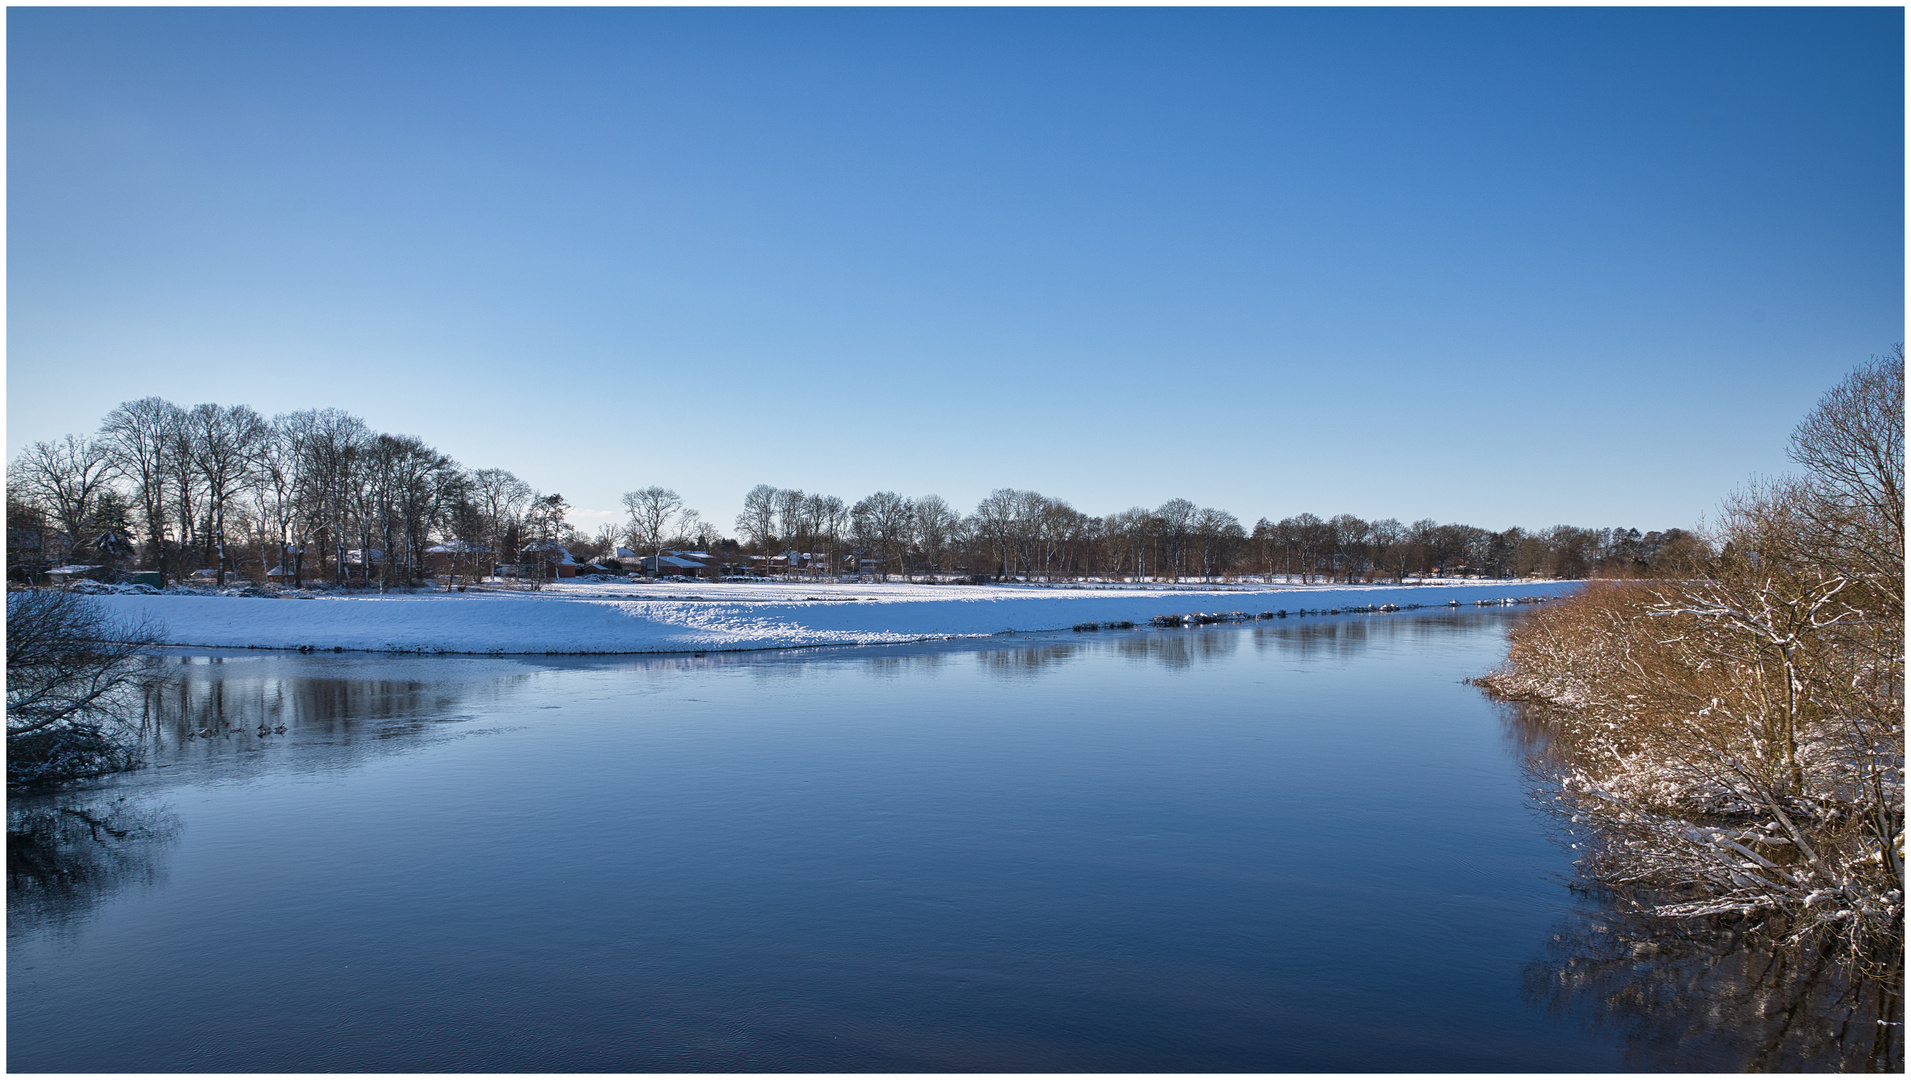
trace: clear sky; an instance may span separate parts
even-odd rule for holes
[[[1690,526],[1749,474],[1782,471],[1788,430],[1843,371],[1904,337],[1903,9],[1254,10],[10,9],[7,16],[7,449],[93,427],[115,403],[143,396],[250,404],[264,413],[333,405],[569,498],[587,531],[632,487],[666,484],[725,529],[756,482],[840,495],[937,493],[966,509],[995,486],[1035,488],[1096,514],[1181,496],[1253,519],[1306,511],[1506,525]]]

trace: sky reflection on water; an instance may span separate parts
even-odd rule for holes
[[[14,1070],[1494,1070],[1654,1068],[1625,1024],[1593,1023],[1533,990],[1533,967],[1584,914],[1563,884],[1570,865],[1527,806],[1517,741],[1500,712],[1460,681],[1496,662],[1507,615],[1445,612],[775,654],[572,659],[170,654],[176,677],[156,691],[153,766],[129,776],[9,805],[9,1061]]]

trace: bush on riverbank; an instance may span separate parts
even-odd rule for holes
[[[1860,369],[1827,396],[1794,436],[1792,457],[1808,470],[1802,479],[1760,485],[1728,501],[1717,536],[1719,552],[1686,581],[1595,584],[1581,596],[1539,612],[1514,632],[1505,667],[1479,682],[1502,697],[1539,704],[1555,804],[1579,839],[1588,875],[1635,903],[1666,917],[1777,917],[1791,935],[1835,937],[1855,959],[1884,957],[1902,936],[1904,827],[1903,370],[1901,360]]]
[[[132,767],[139,762],[136,698],[146,666],[140,653],[162,637],[152,623],[113,620],[89,597],[61,590],[22,590],[8,593],[6,622],[7,670],[7,783],[11,787],[99,775]]]

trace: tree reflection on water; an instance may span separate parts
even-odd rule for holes
[[[1786,928],[1773,920],[1670,920],[1633,911],[1631,901],[1588,888],[1587,895],[1604,909],[1562,921],[1541,957],[1525,971],[1526,994],[1555,1014],[1580,1016],[1593,1029],[1622,1035],[1628,1067],[1645,1070],[1696,1071],[1904,1071],[1902,948],[1861,971],[1839,962],[1829,943],[1813,940],[1791,941]],[[1540,716],[1523,705],[1504,704],[1509,744],[1533,783],[1536,803],[1550,811],[1550,741]]]
[[[675,684],[679,676],[737,667],[778,687],[789,680],[827,677],[837,656],[885,678],[979,666],[992,680],[1031,680],[1082,666],[1098,653],[1183,672],[1233,657],[1338,658],[1476,627],[1486,615],[1427,613],[1413,616],[1269,620],[1258,624],[923,644],[879,650],[521,661],[379,658],[174,659],[176,675],[147,698],[155,746],[150,769],[92,790],[75,789],[8,804],[8,913],[12,929],[74,925],[117,895],[162,883],[181,820],[158,794],[169,784],[277,770],[341,769],[456,729],[446,721],[528,715],[527,680],[560,668],[590,673],[628,670]],[[1587,913],[1563,920],[1523,973],[1526,995],[1535,1007],[1583,1024],[1603,1040],[1623,1042],[1627,1067],[1650,1070],[1903,1070],[1902,983],[1847,971],[1810,943],[1786,944],[1781,928],[1742,924],[1677,925],[1624,912],[1621,900],[1591,896]],[[1541,785],[1549,749],[1544,726],[1506,707],[1507,752]],[[611,683],[591,691],[630,694],[638,684]],[[1514,953],[1509,967],[1533,953]]]
[[[1811,941],[1788,945],[1780,928],[1755,924],[1678,926],[1660,920],[1617,914],[1579,918],[1561,926],[1545,956],[1526,971],[1527,994],[1556,1014],[1583,1015],[1593,1028],[1623,1033],[1627,1067],[1645,1070],[1696,1071],[1904,1071],[1902,985],[1839,967],[1831,950]]]
[[[179,819],[167,803],[98,795],[90,796],[67,794],[9,801],[7,836],[7,906],[9,927],[70,925],[85,917],[103,902],[130,887],[158,885],[164,881],[164,857],[180,830]]]

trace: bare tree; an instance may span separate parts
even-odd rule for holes
[[[560,540],[565,530],[565,518],[569,505],[560,493],[548,495],[534,494],[525,513],[524,526],[526,543],[523,550],[533,552],[533,590],[541,589],[545,576],[545,563],[548,558],[557,557],[561,546]]]
[[[1791,437],[1790,458],[1806,468],[1814,496],[1802,505],[1820,545],[1848,572],[1880,583],[1902,607],[1905,553],[1904,460],[1903,438],[1905,361],[1902,343],[1888,356],[1872,358],[1825,395]]]
[[[248,474],[257,457],[257,448],[267,431],[265,421],[250,407],[242,405],[228,407],[202,403],[188,412],[185,421],[190,455],[207,497],[210,531],[206,542],[217,551],[217,583],[224,586],[228,565],[225,524],[227,504],[248,482]]]
[[[167,492],[170,477],[166,457],[176,445],[170,434],[180,426],[184,413],[174,404],[158,397],[149,397],[117,405],[102,422],[100,435],[119,474],[133,483],[135,500],[146,527],[146,559],[159,571],[162,584],[168,576],[165,536],[168,515]]]
[[[470,475],[470,497],[477,515],[483,541],[495,556],[508,553],[513,560],[520,541],[516,531],[526,508],[534,496],[531,486],[506,470],[494,468],[478,469]]]
[[[33,443],[14,461],[10,479],[51,513],[64,532],[70,547],[81,547],[83,527],[96,501],[108,488],[117,473],[110,447],[105,441],[69,434],[60,440]]]
[[[889,558],[901,565],[907,574],[907,541],[912,531],[914,515],[911,501],[892,492],[882,491],[860,500],[851,510],[853,528],[860,541],[872,549],[885,554],[882,573],[886,582],[889,574]]]
[[[1166,559],[1171,579],[1178,581],[1182,568],[1182,558],[1199,508],[1187,499],[1176,498],[1169,500],[1155,510],[1155,515],[1162,523],[1162,538],[1164,543]]]
[[[707,553],[714,552],[724,542],[721,532],[714,522],[704,519],[698,511],[691,509],[684,512],[676,529],[693,549]]]
[[[683,506],[682,498],[672,490],[654,485],[645,488],[624,493],[622,503],[630,517],[633,546],[651,546],[657,559],[656,565],[661,573],[662,544],[668,536],[671,524]]]
[[[951,547],[958,541],[962,516],[941,497],[933,494],[914,499],[915,543],[922,553],[932,574],[941,567]]]
[[[365,449],[372,435],[363,420],[335,408],[317,411],[306,439],[308,463],[302,474],[306,479],[305,512],[330,538],[337,584],[346,584],[347,564],[346,551],[351,539],[350,514],[360,502],[359,494],[363,488]]]
[[[807,529],[806,494],[798,489],[784,489],[777,492],[775,501],[778,533],[799,555],[809,550],[811,538]]]
[[[1214,508],[1201,508],[1194,514],[1190,524],[1191,535],[1200,553],[1203,578],[1212,582],[1215,575],[1226,571],[1232,567],[1235,553],[1247,535],[1233,514]]]
[[[975,535],[987,545],[998,573],[1009,575],[1014,574],[1014,552],[1016,504],[1019,493],[1014,488],[995,489],[979,503],[973,517]]]
[[[745,544],[766,550],[776,541],[777,501],[778,489],[768,484],[758,484],[744,496],[743,511],[736,519],[736,529]]]
[[[1369,539],[1377,566],[1384,572],[1391,574],[1397,583],[1403,583],[1405,574],[1411,559],[1411,549],[1407,541],[1407,530],[1397,518],[1387,518],[1369,524]]]
[[[375,436],[368,449],[368,462],[372,479],[372,505],[385,558],[383,579],[388,583],[403,584],[410,581],[423,560],[423,551],[444,504],[446,480],[456,474],[455,463],[414,436],[381,435]]]
[[[290,571],[294,586],[301,584],[303,540],[310,516],[301,512],[300,501],[309,486],[305,473],[312,463],[309,442],[317,435],[317,414],[309,410],[275,417],[256,446],[254,466],[252,470],[262,565],[270,565],[267,533],[279,549],[278,566]]]
[[[1371,565],[1368,542],[1371,529],[1369,523],[1353,514],[1342,513],[1326,522],[1329,536],[1328,543],[1333,565],[1329,570],[1339,575],[1340,579],[1350,584]]]
[[[817,524],[817,531],[825,540],[831,575],[836,575],[840,569],[837,559],[843,533],[849,520],[849,509],[841,498],[834,496],[812,495],[809,510]]]

